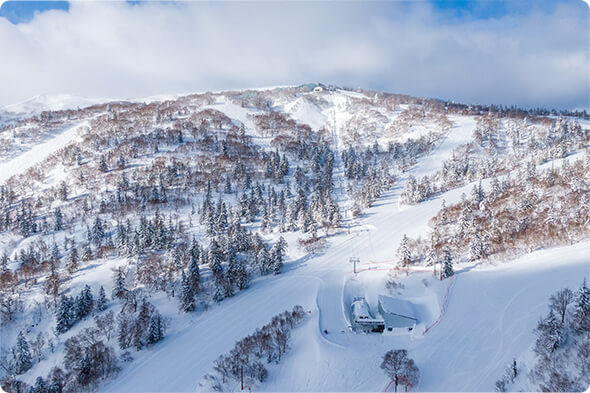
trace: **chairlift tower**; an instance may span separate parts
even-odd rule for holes
[[[353,264],[353,270],[354,274],[357,274],[357,272],[356,268],[357,264],[360,264],[360,259],[357,257],[350,257],[349,262]]]

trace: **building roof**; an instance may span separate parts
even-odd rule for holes
[[[378,301],[381,306],[382,310],[387,313],[394,314],[410,318],[415,319],[415,314],[413,304],[407,301],[398,298],[394,298],[387,296],[379,295]]]
[[[352,311],[353,317],[355,320],[364,319],[368,319],[372,318],[372,317],[370,313],[369,307],[365,299],[363,298],[358,298],[353,301],[352,306]]]
[[[357,297],[353,302],[351,306],[352,310],[353,318],[355,322],[370,323],[382,323],[385,321],[380,317],[373,317],[370,311],[369,306],[364,297]]]

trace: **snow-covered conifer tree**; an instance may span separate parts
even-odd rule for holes
[[[284,258],[287,248],[287,244],[284,238],[281,236],[278,240],[273,246],[270,251],[271,265],[272,269],[275,274],[279,274],[281,269],[284,262]]]
[[[105,292],[104,288],[101,284],[99,291],[95,306],[97,311],[99,312],[104,311],[107,307],[107,303],[108,303]]]
[[[78,269],[79,263],[78,251],[76,247],[73,247],[70,251],[70,253],[67,258],[66,267],[69,273],[71,274],[75,273]]]
[[[586,283],[586,279],[585,277],[582,283],[575,296],[575,303],[573,315],[573,324],[575,329],[579,332],[590,332],[590,290]]]
[[[122,267],[118,267],[114,272],[113,281],[114,279],[114,284],[112,292],[112,298],[124,299],[127,291],[125,287],[125,283],[126,279],[125,277],[125,273]]]
[[[182,273],[181,284],[182,285],[180,298],[181,302],[181,310],[185,312],[189,312],[194,311],[195,307],[195,299],[194,295],[193,286],[189,277],[185,273],[183,269]]]
[[[412,259],[411,254],[408,243],[408,239],[405,233],[400,243],[400,245],[398,249],[399,262],[398,263],[400,267],[406,267],[410,264],[411,264]]]
[[[32,360],[29,348],[29,345],[22,331],[20,331],[18,335],[15,350],[15,372],[19,375],[24,373],[30,369],[32,365]]]
[[[60,231],[64,228],[63,216],[62,212],[60,208],[56,208],[54,211],[54,230],[56,231]]]
[[[71,326],[75,323],[75,313],[73,300],[69,297],[64,295],[61,299],[56,315],[56,331],[61,334],[69,330]]]
[[[446,278],[450,277],[454,274],[453,263],[450,251],[446,248],[443,252],[443,256],[442,263],[443,263],[442,270],[442,278]]]
[[[156,309],[150,319],[146,343],[150,344],[154,344],[162,339],[164,334],[163,329],[163,322],[161,316]]]

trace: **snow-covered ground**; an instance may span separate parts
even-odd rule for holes
[[[12,176],[23,173],[28,169],[44,160],[52,154],[66,146],[78,137],[80,133],[87,130],[89,124],[87,120],[82,122],[68,126],[62,130],[54,133],[47,139],[43,142],[34,146],[29,150],[5,162],[0,162],[0,184],[4,183]]]
[[[431,154],[419,161],[418,165],[411,173],[417,178],[431,174],[440,169],[442,162],[450,158],[452,151],[459,146],[470,141],[476,125],[476,120],[471,117],[449,116],[449,120],[453,122],[452,128],[448,135],[443,141],[440,147]]]
[[[34,115],[46,110],[57,111],[61,110],[82,108],[108,101],[108,99],[99,99],[87,98],[63,94],[49,95],[51,94],[42,94],[18,103],[4,106],[0,108],[0,111],[4,111],[9,113]]]
[[[413,333],[397,335],[385,334],[358,334],[351,331],[347,314],[352,296],[364,294],[373,308],[378,294],[385,293],[385,272],[395,259],[395,253],[403,235],[416,236],[427,232],[429,219],[439,210],[443,197],[450,203],[457,202],[465,187],[451,191],[436,198],[414,206],[403,206],[398,202],[404,183],[399,183],[381,198],[346,230],[330,238],[330,246],[323,254],[296,259],[287,265],[284,274],[274,280],[257,280],[248,291],[222,303],[213,310],[197,315],[189,326],[167,337],[165,341],[150,350],[150,354],[126,368],[118,379],[104,387],[104,392],[159,391],[198,391],[204,376],[211,371],[213,361],[222,353],[227,352],[235,342],[269,321],[274,314],[299,303],[311,312],[309,320],[294,331],[292,350],[279,366],[271,367],[269,380],[258,387],[263,391],[383,391],[390,382],[379,367],[383,353],[392,349],[407,348],[421,370],[421,380],[415,391],[490,391],[510,360],[525,355],[534,340],[532,331],[538,318],[544,313],[548,296],[562,287],[576,287],[590,272],[587,257],[590,247],[589,243],[537,252],[505,264],[458,266],[455,280],[438,281],[428,272],[415,272],[397,279],[406,286],[398,294],[415,304],[419,321]],[[453,149],[471,138],[475,121],[470,118],[454,118],[455,126],[433,154],[420,162],[412,172],[419,177],[439,169],[441,162],[449,157]],[[437,325],[422,334],[439,317],[442,299],[449,292],[446,311]],[[361,257],[360,273],[355,276],[348,259],[353,256]],[[242,114],[234,113],[232,117],[243,118]]]
[[[231,349],[236,341],[252,333],[280,312],[300,303],[310,313],[305,322],[293,331],[292,348],[281,363],[269,367],[269,379],[256,389],[264,391],[383,391],[390,382],[379,367],[384,353],[392,349],[407,348],[420,369],[421,379],[415,391],[490,391],[508,363],[514,358],[532,367],[530,351],[535,323],[545,312],[548,297],[562,287],[576,288],[585,276],[590,278],[588,259],[590,243],[539,251],[505,263],[458,265],[454,279],[439,281],[425,267],[397,277],[404,287],[393,294],[413,302],[418,323],[412,334],[359,334],[351,331],[348,313],[353,296],[365,296],[372,309],[376,308],[378,294],[388,294],[385,285],[388,271],[396,263],[396,251],[403,236],[416,237],[427,234],[429,220],[439,211],[443,198],[449,205],[459,201],[463,192],[469,192],[471,183],[416,205],[403,205],[400,198],[407,176],[402,178],[357,219],[346,217],[342,230],[328,237],[329,247],[317,255],[306,255],[294,245],[299,234],[287,234],[290,259],[279,276],[255,279],[250,288],[204,311],[179,315],[172,301],[161,294],[151,299],[166,316],[175,315],[169,334],[163,341],[134,355],[137,360],[125,365],[119,376],[99,389],[105,392],[188,392],[204,390],[203,377],[212,370],[214,359]],[[316,96],[312,93],[276,106],[297,121],[317,130],[325,127],[331,134],[335,148],[342,149],[347,122],[354,116],[350,111],[351,102],[368,98],[360,93],[339,91]],[[75,140],[88,126],[87,120],[54,133],[42,143],[0,165],[0,186],[14,175],[22,173]],[[476,122],[474,117],[448,116],[453,125],[434,151],[420,160],[408,173],[418,178],[435,173],[457,147],[471,141]],[[267,139],[257,135],[251,109],[246,109],[220,94],[214,104],[205,107],[221,111],[252,135],[259,146],[267,146]],[[108,294],[112,288],[110,268],[125,261],[112,261],[88,266],[71,281],[72,292],[78,291],[87,282],[104,285]],[[342,164],[337,156],[335,174],[335,195],[343,208],[350,205],[343,191]],[[26,376],[29,383],[59,363],[61,355],[53,354]],[[353,274],[349,257],[360,257],[359,273]],[[24,104],[9,110],[25,112],[40,106],[38,102],[29,107]],[[158,96],[133,101],[138,102],[171,99],[177,96]],[[525,390],[535,389],[520,379],[517,386]],[[415,135],[428,131],[423,127],[416,127]],[[274,240],[280,235],[273,233],[264,237]],[[398,113],[387,113],[390,123]],[[72,332],[82,329],[85,322],[81,322]],[[376,134],[383,135],[383,124]],[[63,98],[64,108],[69,101]]]

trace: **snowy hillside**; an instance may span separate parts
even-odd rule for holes
[[[45,111],[58,111],[70,109],[82,108],[108,101],[104,99],[91,99],[64,94],[54,95],[43,94],[15,104],[11,104],[0,108],[0,110],[9,113],[24,115],[35,115]]]
[[[66,97],[44,101],[45,111],[37,111],[38,100],[4,109],[27,114],[0,125],[0,286],[2,329],[0,336],[0,380],[5,390],[67,392],[94,390],[107,392],[240,390],[277,391],[392,391],[396,388],[417,391],[559,390],[584,390],[590,382],[590,304],[584,304],[583,278],[590,279],[590,125],[586,121],[511,108],[471,106],[364,90],[352,91],[320,84],[110,102],[82,102]],[[415,325],[390,328],[378,304],[380,294],[408,303]],[[565,287],[573,291],[560,323],[552,325],[553,348],[541,352],[549,307],[560,309],[549,298]],[[388,375],[381,366],[386,352],[405,349],[417,369]],[[364,333],[351,311],[352,302],[365,299],[380,331]],[[301,304],[304,313],[283,313]],[[507,367],[515,373],[503,380]]]

